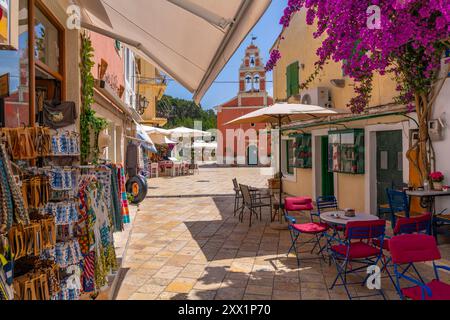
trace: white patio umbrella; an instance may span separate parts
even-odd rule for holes
[[[169,130],[171,133],[171,138],[174,139],[185,138],[190,140],[191,156],[191,163],[193,166],[195,162],[194,151],[194,147],[193,147],[195,139],[207,136],[211,136],[211,133],[195,129],[188,128],[184,127],[180,127],[173,129]]]
[[[179,142],[170,139],[169,137],[172,133],[170,131],[165,129],[156,127],[148,126],[143,125],[142,127],[145,131],[150,137],[154,143],[163,145],[164,144],[176,144]]]
[[[279,204],[281,209],[282,199],[282,178],[281,155],[281,146],[282,144],[281,125],[295,121],[304,121],[346,113],[348,112],[330,108],[324,108],[319,106],[299,104],[278,103],[268,107],[262,108],[235,119],[226,124],[262,123],[268,123],[275,124],[280,129],[278,145],[279,143],[279,155],[278,168],[280,179],[280,183]]]
[[[129,0],[56,0],[65,11],[71,3],[81,7],[81,26],[120,41],[124,44],[134,49],[137,53],[174,79],[194,94],[195,101],[199,102],[207,90],[250,31],[255,25],[270,5],[272,0]]]
[[[178,142],[170,139],[169,137],[160,135],[158,134],[149,134],[151,138],[155,144],[166,145],[172,144],[174,145],[178,144]]]
[[[172,137],[181,137],[179,136],[186,137],[200,137],[209,136],[212,134],[211,133],[204,131],[183,127],[179,127],[174,129],[170,129],[169,131]]]
[[[171,132],[169,130],[161,128],[149,126],[143,125],[142,127],[147,133],[152,134],[156,133],[167,136],[170,136]]]

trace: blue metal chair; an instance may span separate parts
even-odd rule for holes
[[[393,261],[398,293],[401,299],[409,298],[413,300],[450,300],[450,285],[441,281],[439,277],[438,269],[450,271],[450,267],[441,265],[436,265],[435,261],[441,259],[441,255],[437,246],[435,238],[429,235],[419,234],[407,234],[393,237],[390,242],[390,247]],[[426,283],[420,277],[420,280],[407,275],[403,272],[399,272],[398,267],[401,265],[412,265],[417,262],[429,262],[432,261],[435,275],[435,279]],[[414,286],[406,288],[401,288],[400,283],[400,279],[404,279],[414,284]]]
[[[319,243],[324,236],[329,227],[327,224],[313,221],[317,213],[313,213],[312,199],[308,197],[299,197],[295,198],[293,197],[285,199],[284,213],[285,219],[288,223],[288,228],[290,232],[292,244],[288,251],[287,256],[293,250],[296,255],[298,264],[300,267],[300,259],[296,244],[301,234],[307,234],[313,236],[311,239],[302,243],[303,244],[314,243],[311,253],[318,247],[320,256],[325,259],[323,252],[326,248]],[[310,211],[310,223],[297,223],[297,219],[290,215],[289,214],[290,211]]]
[[[353,298],[349,292],[347,285],[352,284],[347,281],[347,275],[351,273],[360,272],[365,272],[369,266],[377,265],[382,260],[386,221],[384,220],[374,220],[372,221],[352,221],[347,223],[347,227],[345,233],[345,240],[333,239],[339,244],[333,245],[329,249],[329,253],[335,264],[338,273],[330,289],[337,285],[343,285],[350,300]],[[380,289],[376,295],[380,295],[385,299],[384,292]],[[362,282],[357,283],[364,285],[370,275],[367,275]],[[380,246],[374,246],[373,240],[377,240]],[[340,278],[342,284],[336,284]],[[354,267],[354,264],[358,264],[362,266]],[[361,295],[356,298],[362,298]],[[373,294],[366,297],[375,295]]]
[[[316,199],[316,204],[319,216],[322,212],[326,211],[333,210],[338,210],[338,204],[335,196],[321,196]]]
[[[332,196],[321,196],[316,199],[317,213],[317,214],[320,218],[320,214],[327,211],[333,211],[339,210],[338,208],[338,204],[335,196],[334,195]],[[333,237],[337,235],[339,237],[338,231],[344,231],[346,227],[339,225],[332,225],[328,224],[334,231]]]
[[[408,198],[405,192],[392,189],[386,189],[390,210],[391,216],[391,220],[392,228],[395,228],[396,220],[397,216],[404,217],[410,217],[409,207],[409,203]]]
[[[398,218],[393,233],[395,236],[403,234],[426,234],[430,235],[431,233],[432,216],[430,213],[426,213],[420,216],[408,218],[402,217]],[[381,272],[386,271],[389,277],[397,290],[398,290],[397,286],[388,269],[387,270],[388,265],[392,262],[392,257],[387,258],[383,255],[384,262],[384,266]],[[383,250],[390,252],[390,243],[391,237],[386,236],[383,242]],[[423,281],[418,271],[413,264],[409,264],[402,272],[403,275],[411,268],[413,269],[421,281]],[[375,239],[374,243],[375,245],[380,246],[380,245]]]

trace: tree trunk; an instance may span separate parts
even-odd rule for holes
[[[411,146],[406,155],[408,159],[417,171],[419,176],[419,185],[415,185],[414,187],[418,187],[423,186],[425,179],[427,181],[431,170],[430,159],[430,143],[428,129],[428,122],[432,114],[432,106],[429,102],[426,94],[415,93],[415,104],[418,121],[418,142]]]

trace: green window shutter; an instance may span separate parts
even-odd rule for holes
[[[288,66],[286,71],[287,79],[287,96],[288,98],[294,95],[300,94],[299,93],[299,62],[297,61]]]
[[[298,95],[299,93],[299,62],[297,61],[291,65],[292,80],[291,83],[292,83],[291,90],[292,95]]]
[[[286,89],[287,94],[287,98],[288,98],[292,95],[291,90],[291,75],[290,68],[291,66],[289,65],[286,70],[286,74],[287,84]]]

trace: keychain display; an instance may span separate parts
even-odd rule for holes
[[[26,207],[32,209],[38,209],[44,207],[49,200],[50,187],[49,182],[49,178],[45,175],[38,175],[34,176],[28,177],[23,178],[21,190],[24,201]]]
[[[59,276],[59,268],[52,260],[34,260],[28,263],[33,266],[32,270],[22,275],[15,278],[13,284],[15,297],[13,298],[16,300],[51,300],[52,298],[60,293],[61,288]]]

